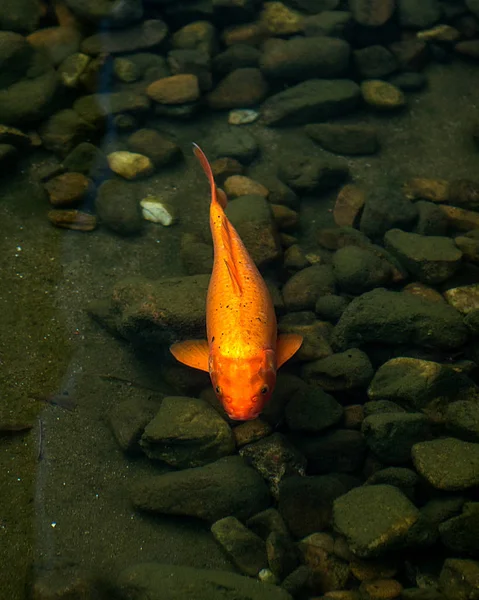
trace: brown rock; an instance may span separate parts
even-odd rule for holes
[[[301,248],[298,244],[294,243],[287,248],[284,254],[284,260],[283,264],[286,269],[292,271],[298,271],[305,268],[310,265],[310,264],[304,253]]]
[[[461,231],[470,231],[475,229],[479,229],[479,213],[474,211],[466,210],[461,208],[448,205],[439,205],[445,214],[451,227],[452,227]]]
[[[304,17],[299,13],[291,9],[281,2],[276,1],[272,2],[265,2],[260,17],[260,22],[270,34],[275,36],[286,35],[290,35],[302,32],[304,25]]]
[[[278,204],[270,204],[273,214],[273,215],[279,230],[286,230],[295,229],[299,222],[299,214],[294,210],[284,205]]]
[[[465,260],[479,264],[479,237],[474,238],[467,236],[459,236],[454,239],[454,241],[457,247],[463,252],[463,256]]]
[[[365,203],[366,197],[364,191],[358,186],[354,184],[346,184],[338,193],[333,211],[333,216],[336,224],[340,227],[346,226],[353,227]]]
[[[392,600],[401,596],[403,587],[398,581],[391,579],[376,579],[378,580],[367,581],[363,582],[360,587],[361,598],[365,600]]]
[[[449,197],[449,181],[442,179],[414,178],[405,183],[403,186],[403,192],[407,198],[413,200],[422,199],[440,203],[443,202],[447,202]]]
[[[224,180],[224,190],[230,199],[236,198],[247,195],[258,195],[267,198],[269,194],[268,189],[260,183],[242,175],[233,175]]]
[[[181,104],[193,102],[199,99],[200,93],[198,79],[194,74],[180,74],[160,79],[150,84],[147,88],[146,92],[149,97],[160,104]]]
[[[479,60],[479,39],[474,39],[472,40],[466,40],[459,42],[455,45],[455,51],[459,54],[478,60]]]
[[[461,179],[457,180],[453,180],[449,186],[449,202],[454,205],[468,209],[477,210],[479,209],[479,182],[465,179]]]
[[[346,562],[340,559],[333,554],[334,544],[334,540],[329,534],[321,533],[313,533],[299,542],[299,549],[305,562],[312,572],[311,581],[311,586],[315,593],[322,594],[346,587],[350,574],[349,566]]]
[[[260,418],[250,421],[245,422],[233,428],[233,433],[237,447],[239,448],[247,444],[255,442],[267,436],[272,432],[272,428],[270,424]]]
[[[216,181],[220,185],[224,185],[224,182],[230,177],[236,175],[241,175],[244,169],[240,162],[234,158],[226,157],[221,158],[217,159],[211,163],[211,168]]]
[[[210,56],[214,54],[217,48],[216,31],[213,25],[209,21],[204,20],[192,22],[186,25],[174,33],[172,37],[172,46],[176,49],[185,49],[205,52]]]
[[[288,248],[293,245],[298,243],[298,241],[296,237],[288,234],[282,233],[280,232],[279,237],[280,235],[280,242],[282,247],[284,248]]]
[[[428,301],[444,303],[445,301],[443,296],[438,292],[434,289],[422,283],[418,282],[413,282],[406,285],[403,289],[403,291],[411,294],[417,296],[421,297]]]
[[[176,161],[182,156],[181,150],[178,145],[155,130],[151,129],[141,129],[136,131],[128,138],[127,145],[131,151],[142,154],[148,157],[153,163],[157,167],[166,165]]]
[[[268,89],[267,83],[259,69],[255,68],[239,68],[228,74],[207,97],[207,101],[211,109],[227,109],[247,107],[259,104],[266,96]]]
[[[85,196],[90,186],[90,180],[84,175],[80,173],[68,172],[55,177],[45,183],[45,187],[49,195],[49,199],[52,205],[58,207],[70,207],[75,206],[80,203]]]
[[[428,58],[428,48],[425,42],[423,41],[411,38],[390,44],[389,48],[396,58],[399,66],[401,70],[421,70],[427,62]]]
[[[239,25],[229,28],[224,31],[222,38],[226,46],[230,46],[241,43],[255,46],[258,45],[271,35],[263,23],[257,22]]]
[[[355,20],[362,25],[372,27],[378,27],[384,25],[391,17],[395,8],[395,4],[394,0],[349,0],[349,6]]]
[[[350,563],[351,572],[358,580],[362,582],[370,580],[389,578],[395,576],[398,571],[397,566],[391,561],[380,559],[373,559],[365,560],[358,558],[354,558]]]
[[[56,227],[81,231],[91,231],[97,227],[97,220],[94,215],[76,210],[65,210],[57,209],[49,211],[48,216],[51,223]]]

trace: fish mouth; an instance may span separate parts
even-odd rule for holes
[[[256,419],[259,415],[261,413],[254,411],[256,412],[233,412],[227,411],[228,417],[233,420],[242,421],[247,421]]]

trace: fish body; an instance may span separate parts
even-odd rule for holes
[[[273,303],[267,286],[237,232],[225,214],[227,200],[224,192],[216,188],[211,168],[206,157],[199,147],[195,145],[194,151],[209,180],[211,189],[210,224],[214,248],[214,264],[207,295],[206,315],[207,341],[190,340],[174,344],[170,349],[177,360],[192,367],[208,371],[216,394],[231,419],[250,420],[258,416],[271,396],[275,386],[277,369],[298,350],[302,342],[302,336],[292,334],[277,336],[277,325]]]

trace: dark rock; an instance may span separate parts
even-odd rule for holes
[[[385,234],[384,239],[386,247],[417,280],[427,284],[440,283],[450,278],[458,268],[462,258],[462,253],[450,238],[438,236],[424,236],[414,233],[405,232],[399,229],[392,229]]]
[[[136,188],[133,184],[118,180],[112,179],[101,184],[99,188],[95,203],[97,214],[101,221],[111,230],[122,235],[133,235],[138,234],[142,231],[144,224],[136,191]]]
[[[323,390],[332,391],[341,391],[365,388],[371,380],[374,374],[373,368],[367,355],[360,350],[354,348],[345,352],[337,353],[325,358],[309,363],[302,368],[302,375],[305,380],[320,386]]]
[[[229,516],[215,522],[211,527],[211,531],[215,539],[222,547],[228,556],[243,574],[256,577],[261,570],[267,567],[268,563],[265,542],[258,536],[247,528],[235,517]]]
[[[453,402],[447,406],[445,417],[447,428],[452,435],[466,441],[475,442],[479,443],[479,403],[476,401],[469,401],[465,400]]]
[[[347,39],[352,28],[353,22],[351,13],[347,11],[340,11],[336,10],[332,11],[327,10],[311,16],[305,17],[303,21],[303,27],[304,35],[308,37],[323,36],[337,37]]]
[[[143,114],[149,110],[150,104],[148,97],[143,94],[132,91],[127,90],[118,92],[95,94],[80,97],[73,103],[73,109],[87,122],[99,129],[103,128],[108,118],[121,114],[125,114],[134,116]]]
[[[84,142],[79,144],[68,154],[63,162],[63,166],[69,171],[82,173],[97,183],[102,181],[111,173],[109,167],[107,158],[103,151],[96,146],[88,142]]]
[[[451,491],[467,489],[479,485],[479,444],[462,441],[455,438],[442,438],[437,440],[421,442],[412,447],[412,457],[416,469],[432,486],[438,489]]]
[[[272,572],[278,581],[283,581],[283,579],[292,573],[299,566],[299,553],[297,548],[288,534],[276,532],[272,532],[268,537],[266,541],[266,549],[269,567]]]
[[[397,69],[398,65],[396,57],[386,47],[379,45],[375,45],[354,51],[354,61],[358,74],[361,79],[381,79],[386,77],[392,73]]]
[[[293,442],[308,460],[308,472],[315,474],[340,473],[355,473],[362,467],[366,449],[365,442],[360,432],[352,430],[338,429],[320,436],[290,435]]]
[[[290,0],[289,4],[299,11],[313,14],[320,13],[324,11],[333,11],[337,9],[340,4],[340,0]]]
[[[269,203],[261,196],[248,195],[237,198],[229,202],[226,210],[226,214],[237,231],[251,256],[259,268],[278,260],[281,256],[281,248],[277,231]]]
[[[0,31],[0,88],[7,88],[14,83],[18,82],[25,74],[30,66],[33,58],[34,52],[32,47],[23,36],[12,31]],[[0,11],[4,11],[3,4]],[[2,17],[0,12],[0,23]]]
[[[437,497],[434,497],[421,507],[421,512],[423,516],[437,528],[438,528],[440,524],[460,514],[464,505],[465,499],[463,496],[445,494]]]
[[[342,296],[331,294],[318,298],[315,307],[316,314],[321,318],[333,324],[335,324],[339,319],[349,303],[348,299]]]
[[[355,20],[361,25],[372,27],[378,27],[383,25],[392,17],[395,7],[394,0],[349,0],[349,6]]]
[[[312,312],[305,311],[303,312],[294,312],[286,315],[279,320],[278,325],[278,333],[293,333],[303,336],[303,342],[295,357],[295,361],[309,361],[323,358],[332,354],[332,350],[329,341],[332,328],[331,324],[323,322],[317,320]]]
[[[403,292],[394,292],[379,288],[354,299],[345,310],[333,332],[332,343],[338,349],[343,350],[370,342],[380,342],[388,344],[410,343],[421,346],[447,349],[460,347],[467,339],[467,331],[460,314],[450,306],[442,303],[434,302]]]
[[[428,439],[430,435],[428,419],[421,413],[385,413],[370,415],[364,419],[361,430],[367,445],[384,464],[401,464],[409,461],[411,456],[411,448],[416,443]]]
[[[278,510],[274,508],[270,508],[251,517],[246,523],[249,528],[263,539],[266,540],[271,533],[274,532],[279,534],[288,535],[288,530],[282,517]]]
[[[326,124],[310,124],[305,126],[305,131],[313,140],[318,142],[325,149],[335,153],[349,155],[366,155],[375,154],[379,148],[377,133],[376,129],[368,126],[358,125],[341,125],[325,123]]]
[[[258,153],[259,149],[258,145],[254,137],[246,131],[233,127],[222,133],[215,135],[213,142],[215,153],[218,158],[229,157],[237,160],[243,164],[249,164],[255,158]]]
[[[342,291],[353,294],[359,295],[374,288],[386,285],[392,280],[392,269],[390,264],[385,260],[368,249],[354,246],[347,246],[337,250],[333,257],[333,265],[335,278],[338,286]]]
[[[464,553],[475,556],[479,553],[479,502],[469,502],[464,505],[462,514],[446,521],[439,525],[439,531],[442,543],[448,548],[454,552],[459,553]]]
[[[193,49],[178,49],[172,50],[168,53],[167,62],[172,75],[183,74],[191,74],[197,76],[199,87],[201,91],[206,91],[210,90],[212,86],[211,59],[209,55],[206,51],[200,51]]]
[[[235,44],[215,56],[212,63],[214,71],[221,75],[225,75],[237,69],[248,68],[253,68],[257,67],[259,63],[260,51],[255,47],[245,44]]]
[[[444,562],[439,579],[439,587],[448,600],[472,600],[477,591],[479,578],[479,562],[471,560],[463,559],[447,558]]]
[[[479,334],[479,309],[477,309],[469,312],[465,317],[464,321],[470,331],[476,334]]]
[[[262,71],[267,78],[293,83],[316,77],[330,78],[341,77],[345,73],[349,63],[350,48],[348,43],[338,38],[324,37],[310,37],[306,38],[298,37],[288,40],[274,39],[266,42],[259,64]]]
[[[415,229],[415,233],[425,236],[441,236],[446,233],[448,226],[448,221],[446,216],[439,206],[431,202],[423,201],[418,201],[415,204],[418,209],[418,220]]]
[[[176,162],[183,156],[180,148],[177,144],[155,130],[151,129],[139,129],[129,136],[127,143],[128,147],[132,152],[136,152],[144,155],[150,158],[155,167],[161,167]]]
[[[398,357],[385,362],[376,372],[368,390],[368,395],[371,400],[389,400],[395,402],[404,407],[420,410],[424,408],[434,399],[440,397],[446,398],[450,401],[473,385],[471,380],[466,376],[445,365],[431,361],[407,357]]]
[[[17,162],[19,157],[19,153],[17,148],[9,144],[0,144],[0,167],[6,171],[9,171],[14,168]]]
[[[371,558],[383,555],[389,551],[396,550],[408,547],[410,540],[408,535],[420,517],[420,512],[400,490],[390,485],[372,485],[355,488],[334,501],[334,526],[341,533],[346,536],[350,548],[355,555],[365,558]]]
[[[180,252],[183,265],[188,275],[207,274],[211,274],[214,260],[213,246],[211,245],[196,239],[188,234],[184,234],[182,238]]]
[[[431,27],[440,20],[442,13],[441,4],[436,0],[423,0],[419,3],[414,0],[398,0],[398,12],[399,22],[402,27],[416,29],[426,29]]]
[[[234,25],[251,21],[254,19],[258,4],[256,0],[242,0],[240,3],[235,0],[213,0],[212,3],[215,17],[221,23]]]
[[[41,127],[39,132],[44,146],[46,149],[63,156],[68,155],[79,143],[84,142],[92,136],[95,130],[93,126],[80,117],[73,109],[64,109],[52,115]]]
[[[415,489],[419,479],[418,475],[411,469],[400,467],[388,467],[375,472],[374,474],[367,479],[365,485],[372,485],[385,484],[399,488],[413,503],[415,495]]]
[[[121,54],[144,50],[152,50],[160,46],[165,39],[168,33],[167,25],[163,21],[159,20],[147,20],[138,25],[116,31],[110,31],[97,33],[83,40],[81,47],[81,51],[86,54],[95,55],[104,53],[115,54]],[[76,1],[81,2],[84,0],[77,0]]]
[[[297,391],[286,406],[285,415],[287,425],[293,431],[316,432],[320,432],[334,425],[339,422],[343,414],[343,410],[340,404],[330,395],[323,391],[320,387],[314,386],[307,386]]]
[[[406,230],[410,229],[417,217],[418,211],[416,206],[411,202],[402,196],[400,192],[386,188],[380,188],[370,191],[367,196],[360,222],[360,230],[370,238],[377,239],[381,239],[387,231],[393,228],[397,228]]]
[[[282,292],[286,308],[289,310],[306,310],[314,307],[319,296],[326,295],[335,292],[335,282],[333,272],[331,266],[327,265],[313,265],[293,275],[286,283],[283,287]]]
[[[332,513],[333,501],[344,494],[351,488],[352,484],[345,481],[340,476],[330,475],[316,476],[301,477],[295,476],[287,478],[281,483],[279,497],[279,510],[293,536],[301,538],[312,533],[330,528],[332,524]]]
[[[402,73],[394,74],[388,79],[389,83],[394,85],[403,91],[418,91],[422,89],[426,86],[427,82],[427,78],[423,73],[413,72],[404,72]]]
[[[3,0],[0,6],[0,30],[3,32],[31,33],[37,29],[42,15],[41,4],[36,0]]]
[[[305,565],[301,565],[296,569],[282,581],[281,586],[282,588],[294,597],[300,597],[308,593],[310,587],[309,585],[311,574],[310,569]]]
[[[136,507],[146,511],[164,514],[193,516],[210,522],[214,522],[228,516],[234,516],[241,520],[245,519],[268,507],[270,499],[267,487],[259,473],[247,465],[241,457],[233,456],[224,458],[205,466],[146,478],[135,484],[132,493],[133,502]]]
[[[346,79],[340,80],[331,80],[311,79],[269,97],[262,105],[262,119],[264,124],[273,126],[288,125],[300,125],[308,123],[325,121],[333,117],[347,114],[354,110],[358,103],[361,95],[359,86],[354,82]]]
[[[271,435],[251,444],[245,446],[238,451],[242,457],[258,471],[267,482],[274,497],[278,496],[280,483],[283,478],[299,474],[304,476],[306,465],[306,460],[296,448],[280,433],[275,433]]]
[[[121,572],[115,586],[123,600],[183,600],[188,597],[197,599],[204,598],[211,600],[224,600],[224,598],[241,598],[241,600],[292,600],[291,596],[284,590],[278,587],[260,582],[248,577],[225,571],[170,565],[164,565],[157,563],[143,563],[131,566]]]
[[[223,418],[206,402],[200,399],[176,396],[178,397],[165,397],[156,416],[147,424],[140,443],[142,449],[149,458],[160,460],[178,469],[202,466],[217,460],[232,453],[235,447],[234,439],[231,429]]]
[[[349,168],[346,162],[341,159],[331,159],[325,160],[321,158],[312,158],[306,155],[301,155],[281,162],[279,166],[279,176],[281,180],[294,190],[300,193],[307,194],[317,194],[326,191],[339,185],[347,179],[349,172]]]
[[[247,68],[240,68],[230,72],[224,79],[220,81],[213,91],[207,96],[207,101],[210,108],[219,110],[223,109],[242,108],[256,105],[264,99],[268,90],[268,86],[260,70],[256,68],[251,67]]]
[[[402,413],[406,412],[404,408],[394,402],[387,400],[378,400],[374,401],[369,401],[364,404],[364,416],[366,417],[370,415],[376,414],[393,413],[397,412]]]
[[[208,20],[197,20],[188,23],[176,31],[171,38],[172,45],[175,49],[192,50],[200,54],[206,53],[209,57],[217,52],[217,32],[213,24]]]

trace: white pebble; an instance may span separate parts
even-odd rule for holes
[[[257,111],[250,109],[239,109],[230,111],[228,119],[228,123],[232,125],[239,125],[251,123],[255,121],[259,117],[259,113]]]
[[[143,218],[149,221],[162,224],[164,226],[171,226],[176,220],[176,216],[170,204],[151,197],[141,200],[140,205],[142,209]]]

